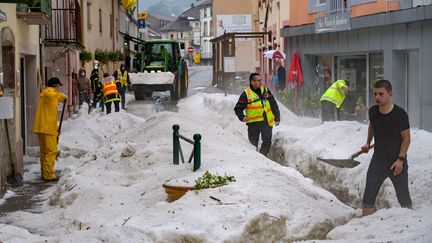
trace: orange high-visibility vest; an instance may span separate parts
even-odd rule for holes
[[[104,97],[106,97],[112,94],[119,94],[119,93],[117,89],[116,82],[114,81],[111,81],[103,83],[103,93]]]
[[[248,118],[247,123],[257,122],[265,120],[263,115],[265,111],[266,116],[269,126],[274,126],[275,122],[273,113],[270,106],[270,102],[266,99],[262,100],[258,98],[260,97],[249,87],[245,90],[245,92],[247,96],[248,104],[246,108],[246,117]],[[263,93],[267,91],[267,87],[261,86],[261,92]]]

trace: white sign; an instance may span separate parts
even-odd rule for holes
[[[250,15],[244,14],[241,14],[237,15],[217,15],[217,25],[216,32],[217,36],[221,36],[225,33],[238,32],[252,32],[252,16]]]
[[[227,72],[235,72],[235,57],[224,57],[224,70],[225,74]]]
[[[0,97],[0,119],[12,119],[13,117],[13,98],[8,96],[6,97]]]

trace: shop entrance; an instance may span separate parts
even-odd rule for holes
[[[350,82],[349,92],[341,108],[340,117],[341,120],[355,120],[364,121],[366,118],[367,108],[369,104],[367,99],[368,95],[368,79],[367,75],[368,71],[367,54],[363,55],[353,55],[335,56],[334,61],[334,74],[335,80],[343,79],[351,81]]]

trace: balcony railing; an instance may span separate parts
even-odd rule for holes
[[[327,0],[326,2],[317,6],[318,12],[319,13],[332,14],[344,12],[349,12],[351,8],[350,0]]]
[[[315,33],[331,32],[349,30],[351,27],[350,18],[351,0],[326,0],[324,4],[317,5],[318,15],[315,19]]]
[[[27,24],[32,25],[46,25],[50,23],[51,15],[51,7],[50,0],[34,0],[31,4],[25,3],[23,3],[17,4],[17,17],[20,19],[24,20]]]
[[[79,5],[76,1],[60,0],[53,0],[52,17],[50,25],[45,26],[44,39],[45,43],[52,44],[82,44],[81,18],[81,13]]]

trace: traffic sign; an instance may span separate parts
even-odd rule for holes
[[[145,20],[143,19],[139,19],[138,21],[138,25],[139,29],[144,29],[145,27]]]
[[[188,52],[191,53],[195,50],[194,49],[193,47],[188,47]]]

